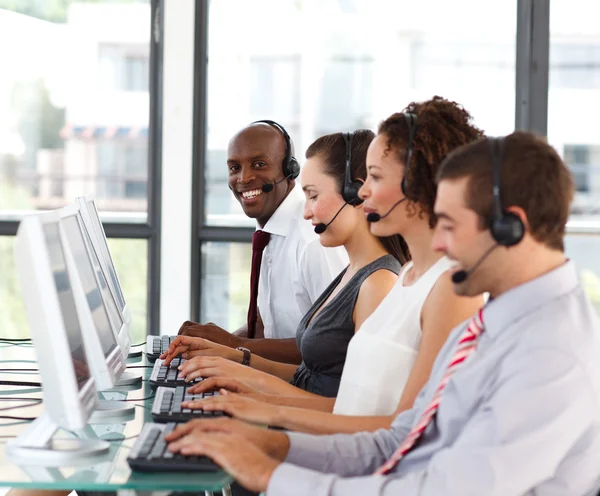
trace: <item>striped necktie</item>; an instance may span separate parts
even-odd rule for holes
[[[460,365],[476,348],[477,340],[484,328],[483,323],[482,309],[481,308],[472,319],[459,340],[457,348],[439,385],[430,403],[424,411],[418,423],[416,424],[390,459],[373,473],[377,475],[384,475],[390,472],[399,462],[415,445],[436,413],[440,403],[442,393],[446,386],[451,376]]]

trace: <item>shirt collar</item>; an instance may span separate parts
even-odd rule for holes
[[[483,316],[485,331],[492,338],[513,322],[562,295],[566,294],[573,290],[579,283],[575,265],[573,261],[569,260],[557,268],[543,275],[507,291],[491,301],[484,307]]]
[[[269,233],[286,237],[293,224],[293,220],[297,215],[298,210],[303,208],[304,197],[296,186],[287,196],[279,206],[265,225],[262,230]],[[256,230],[260,230],[262,228],[257,224]]]

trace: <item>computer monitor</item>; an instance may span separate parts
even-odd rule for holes
[[[94,195],[89,195],[76,198],[75,203],[79,205],[80,210],[84,224],[90,236],[91,241],[100,261],[100,266],[108,282],[109,287],[116,301],[123,320],[129,327],[125,330],[123,328],[119,334],[119,340],[125,356],[140,356],[141,352],[130,354],[130,350],[131,342],[129,334],[129,328],[131,325],[131,314],[125,299],[117,272],[109,249],[105,232],[95,202]]]
[[[60,218],[56,211],[46,214],[27,217],[20,223],[15,242],[15,263],[43,387],[44,413],[31,423],[24,432],[6,445],[8,455],[20,463],[43,463],[47,465],[63,464],[106,453],[111,445],[103,441],[86,439],[52,440],[58,428],[78,432],[84,428],[97,404],[97,396],[94,378],[90,372],[87,348],[85,344],[74,295],[82,290],[78,279],[71,273],[67,260],[71,256],[61,234]]]
[[[73,257],[71,268],[78,276],[84,290],[80,293],[76,293],[76,300],[82,308],[78,308],[84,319],[88,315],[92,321],[83,322],[84,336],[89,338],[90,351],[88,353],[98,389],[102,391],[118,385],[141,383],[141,375],[125,372],[125,357],[118,341],[118,337],[121,332],[127,333],[128,324],[124,322],[119,311],[117,302],[109,288],[100,264],[99,256],[93,246],[91,238],[84,226],[79,206],[75,203],[58,210],[65,240]],[[98,406],[94,418],[98,419],[103,413],[107,415],[132,412],[132,405],[126,405],[121,402],[102,402]]]

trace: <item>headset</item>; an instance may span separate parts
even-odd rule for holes
[[[300,165],[293,155],[291,138],[283,126],[272,120],[260,120],[252,122],[252,124],[259,123],[264,123],[279,130],[282,134],[285,140],[285,144],[286,148],[285,152],[285,156],[282,163],[282,168],[285,178],[293,180],[299,176],[300,170]]]
[[[407,199],[411,200],[408,193],[407,179],[413,153],[414,140],[415,136],[417,121],[417,115],[412,113],[403,113],[405,118],[408,129],[408,136],[405,169],[404,176],[401,183],[401,189],[403,194]]]
[[[507,211],[502,208],[500,191],[501,183],[501,168],[503,156],[504,138],[489,138],[492,163],[493,189],[493,217],[490,229],[493,239],[499,244],[503,246],[513,246],[519,243],[523,239],[525,230],[524,226],[520,218],[516,214]]]
[[[341,133],[345,142],[346,154],[345,172],[344,183],[342,190],[342,197],[345,202],[353,206],[357,206],[363,203],[364,200],[359,197],[359,191],[363,184],[360,180],[352,179],[351,174],[351,149],[354,133]]]

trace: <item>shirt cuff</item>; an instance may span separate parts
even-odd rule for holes
[[[267,487],[266,496],[304,496],[309,495],[314,496],[327,495],[332,482],[335,477],[334,475],[327,475],[286,463],[282,463],[276,468],[271,477]]]
[[[287,432],[290,445],[286,458],[284,462],[316,470],[324,469],[327,463],[327,456],[322,437],[321,438],[311,435],[299,433]]]

